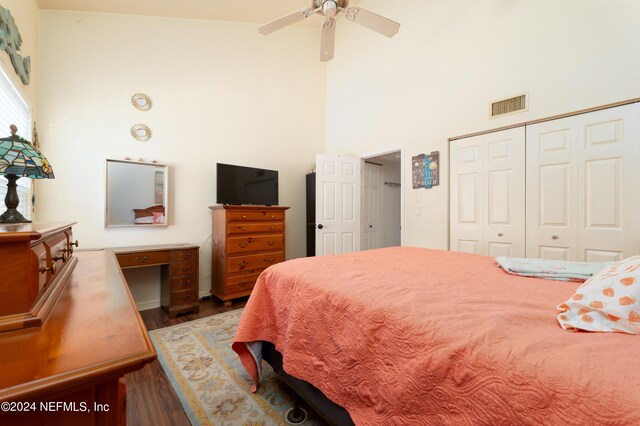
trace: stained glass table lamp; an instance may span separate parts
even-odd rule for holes
[[[5,202],[7,209],[0,217],[0,223],[25,223],[30,222],[16,209],[19,204],[16,181],[21,177],[25,177],[33,179],[54,178],[52,167],[42,153],[29,142],[16,134],[18,128],[14,125],[10,125],[11,136],[6,138],[0,138],[0,175],[4,175],[8,181]]]

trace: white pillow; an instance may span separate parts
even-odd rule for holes
[[[615,263],[595,274],[576,290],[575,294],[568,300],[557,307],[562,312],[556,317],[564,330],[581,330],[603,332],[620,332],[632,334],[640,334],[640,256],[634,256]]]

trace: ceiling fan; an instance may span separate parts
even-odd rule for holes
[[[302,9],[263,25],[259,27],[259,33],[266,35],[303,20],[307,18],[315,13],[326,18],[322,26],[320,60],[326,62],[334,58],[335,32],[335,18],[342,12],[346,19],[357,23],[386,36],[391,37],[399,31],[400,24],[391,20],[359,7],[348,7],[350,0],[311,0],[311,6]]]

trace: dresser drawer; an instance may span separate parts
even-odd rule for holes
[[[240,223],[237,222],[233,223],[227,223],[227,234],[231,235],[236,234],[245,234],[268,233],[280,233],[284,232],[284,223],[280,222],[260,222],[246,223],[248,222]]]
[[[284,252],[273,252],[269,253],[265,253],[253,255],[237,256],[227,258],[227,273],[234,273],[244,271],[248,271],[261,270],[276,263],[283,262],[285,257]]]
[[[43,270],[48,266],[47,256],[47,252],[45,246],[43,242],[35,245],[31,248],[34,258],[37,263],[38,291],[38,295],[42,292],[45,287],[51,276],[50,271]]]
[[[178,277],[174,278],[170,278],[170,292],[179,291],[190,290],[195,289],[198,282],[195,275],[190,275],[188,276]]]
[[[188,249],[186,250],[175,250],[171,252],[171,261],[174,262],[187,261],[196,259],[198,255],[198,249]]]
[[[284,234],[274,234],[270,235],[262,235],[247,237],[229,237],[228,242],[227,253],[231,254],[257,251],[272,250],[281,250],[284,246]]]
[[[231,294],[251,290],[254,286],[258,277],[259,277],[260,273],[255,273],[253,274],[243,275],[232,277],[228,277],[226,283],[226,293]]]
[[[177,277],[191,275],[198,273],[196,266],[196,261],[187,261],[185,262],[171,262],[169,269],[170,269],[170,278]]]
[[[170,251],[152,251],[150,252],[135,254],[118,254],[117,257],[119,263],[122,268],[133,267],[144,265],[148,265],[165,264],[169,263],[170,257]]]
[[[197,291],[193,290],[187,290],[185,291],[172,291],[170,295],[170,306],[174,307],[182,305],[189,304],[197,303],[198,297]]]
[[[245,211],[227,211],[228,222],[249,221],[284,221],[284,211],[257,210]]]

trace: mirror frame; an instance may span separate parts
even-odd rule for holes
[[[169,224],[170,219],[169,196],[169,167],[168,165],[155,162],[151,162],[128,160],[108,159],[105,162],[105,194],[104,198],[105,202],[105,209],[104,224],[105,228],[124,228],[129,227],[144,228],[167,227]],[[109,162],[114,163],[123,163],[149,166],[164,169],[164,195],[163,200],[165,223],[159,224],[137,224],[133,223],[129,224],[109,224]]]

